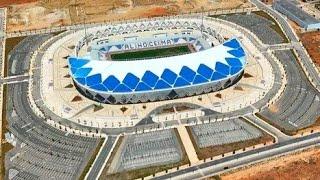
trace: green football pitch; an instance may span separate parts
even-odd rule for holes
[[[173,56],[182,54],[186,54],[191,52],[188,46],[176,46],[178,47],[173,47],[157,49],[144,50],[140,51],[128,52],[113,54],[111,54],[111,59],[114,61],[124,61],[128,60],[145,59],[155,58]]]

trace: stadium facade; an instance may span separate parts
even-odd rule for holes
[[[192,53],[167,57],[148,59],[121,61],[101,60],[101,47],[99,50],[100,55],[96,57],[92,55],[83,57],[69,57],[68,60],[71,75],[75,85],[80,92],[87,97],[98,102],[110,104],[123,104],[149,102],[174,99],[192,96],[221,90],[230,86],[239,81],[243,74],[246,62],[246,56],[241,44],[236,38],[232,38],[221,44],[207,49],[201,49],[200,45],[198,51]],[[112,49],[121,50],[129,45],[121,44],[123,45],[115,45],[102,49],[105,51]],[[178,40],[173,38],[165,43],[178,42],[182,42],[180,37]],[[188,39],[182,38],[186,41],[191,41],[190,36]],[[153,45],[160,42],[153,42]]]

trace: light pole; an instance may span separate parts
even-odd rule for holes
[[[204,36],[203,35],[204,21],[204,8],[202,5],[201,9],[202,13],[201,11],[201,29],[202,39]]]
[[[87,36],[86,22],[86,18],[85,15],[83,19],[84,23],[84,27],[85,37],[84,37],[86,45],[88,45]]]

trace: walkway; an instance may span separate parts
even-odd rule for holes
[[[199,162],[199,160],[197,156],[196,151],[194,148],[193,144],[185,127],[181,125],[182,126],[178,126],[177,129],[181,138],[181,140],[183,144],[184,148],[186,151],[188,157],[191,164],[195,164]]]
[[[294,46],[290,43],[285,43],[281,44],[278,44],[270,45],[269,44],[268,49],[273,51],[278,50],[283,50],[292,49],[293,47]]]
[[[11,76],[4,78],[1,79],[0,77],[0,84],[10,84],[24,82],[29,81],[29,75],[18,75],[16,76]]]

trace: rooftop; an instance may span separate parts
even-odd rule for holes
[[[81,58],[75,57],[69,57],[69,65],[73,78],[80,84],[88,87],[97,91],[101,91],[105,92],[109,91],[115,93],[130,93],[134,91],[146,91],[167,89],[200,84],[223,79],[241,72],[245,65],[245,53],[238,40],[234,38],[222,44],[212,48],[194,53],[157,59],[152,59],[136,61],[107,61],[91,60],[90,56]]]

